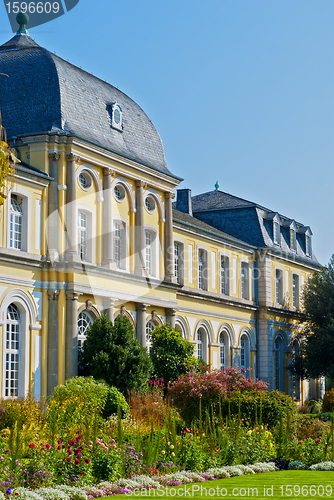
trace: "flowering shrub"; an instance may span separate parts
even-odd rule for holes
[[[325,461],[325,462],[318,463],[313,465],[309,467],[310,470],[327,471],[334,471],[334,462],[329,461]]]
[[[216,370],[198,373],[194,371],[189,372],[181,376],[169,386],[168,392],[174,405],[177,407],[185,421],[189,424],[195,419],[200,419],[200,407],[203,412],[210,410],[212,406],[215,413],[218,414],[219,408],[219,403],[234,391],[247,391],[245,390],[263,391],[267,391],[267,384],[263,382],[253,380],[249,378],[245,378],[241,371],[236,368],[229,367],[222,371],[216,371]]]

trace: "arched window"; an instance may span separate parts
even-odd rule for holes
[[[223,371],[225,367],[225,360],[226,362],[225,355],[225,350],[226,346],[225,345],[225,340],[224,335],[225,334],[221,333],[219,339],[220,346],[219,350],[220,354],[220,359],[219,366],[221,371]]]
[[[197,336],[198,343],[197,346],[197,358],[199,359],[203,359],[203,333],[200,331],[198,331]]]
[[[145,254],[146,266],[146,270],[149,275],[152,275],[153,263],[153,257],[152,240],[152,236],[151,232],[147,231],[145,231]]]
[[[5,397],[19,397],[20,363],[20,314],[15,304],[10,304],[7,309],[6,337],[5,348],[5,389],[4,393]]]
[[[285,387],[284,378],[284,346],[283,339],[280,334],[275,338],[274,347],[275,370],[275,390],[279,391],[284,392],[284,385]]]
[[[251,367],[250,366],[250,345],[248,336],[244,333],[241,337],[240,342],[240,366],[243,371],[244,369],[244,376],[247,378],[251,377],[250,376],[250,370],[246,370]]]
[[[208,362],[208,334],[206,329],[204,326],[200,326],[197,331],[197,357],[198,359],[202,359],[206,362]]]
[[[93,323],[93,320],[89,313],[85,312],[87,311],[83,311],[79,313],[78,318],[77,324],[78,330],[78,343],[79,351],[82,347],[84,342],[85,342],[86,336],[87,331]]]
[[[151,320],[147,322],[146,327],[146,347],[148,352],[150,352],[151,346],[152,345],[151,338],[151,334],[155,329],[157,325],[154,323],[155,322]]]

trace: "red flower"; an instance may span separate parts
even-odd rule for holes
[[[34,448],[37,446],[33,443],[30,443],[29,446],[29,448],[33,449]]]
[[[70,455],[74,454],[73,453],[70,449],[67,449],[67,453]]]
[[[58,439],[58,445],[61,445],[61,441],[62,440]]]
[[[58,446],[58,450],[61,450],[62,448],[62,446]]]
[[[76,442],[79,443],[81,441],[82,437],[81,435],[80,435],[76,437]]]
[[[76,465],[79,465],[80,464],[80,460],[76,459],[75,462]]]
[[[69,463],[71,461],[71,457],[68,457],[67,460]]]
[[[89,464],[90,463],[90,459],[86,458],[84,459],[85,463]]]
[[[46,446],[46,450],[47,448],[48,450],[52,447],[51,446],[50,444],[46,444],[45,448]]]
[[[81,458],[81,454],[79,452],[77,455],[78,460],[79,459]]]
[[[83,473],[81,470],[79,473],[82,477]]]

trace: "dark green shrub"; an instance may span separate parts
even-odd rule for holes
[[[121,418],[125,418],[129,412],[129,406],[123,394],[115,387],[109,387],[108,391],[105,405],[103,411],[103,417],[106,418],[113,414],[117,414],[119,409],[121,413]]]
[[[330,389],[332,390],[326,392],[323,398],[323,402],[321,411],[322,413],[333,412],[334,406],[334,388]]]
[[[112,448],[107,451],[99,450],[95,452],[92,463],[92,471],[94,476],[96,480],[101,481],[108,481],[112,482],[117,480],[121,475],[122,465],[122,461],[120,456],[118,452]]]
[[[116,319],[113,325],[107,316],[103,315],[93,323],[87,332],[87,336],[82,351],[82,360],[85,373],[92,376],[96,379],[103,379],[111,386],[115,386],[119,390],[126,395],[128,391],[135,390],[140,391],[146,388],[147,384],[152,372],[152,364],[146,349],[142,347],[138,341],[134,338],[134,332],[130,321],[120,315]]]
[[[236,390],[225,399],[221,401],[221,410],[222,416],[226,418],[230,415],[236,418],[240,415],[244,420],[251,424],[260,423],[272,428],[279,422],[281,417],[285,418],[289,412],[292,416],[296,414],[296,406],[291,397],[285,395],[278,391],[265,392],[247,391],[241,392]]]

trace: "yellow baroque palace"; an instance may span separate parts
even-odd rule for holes
[[[0,72],[9,76],[1,80],[0,109],[10,145],[15,148],[19,160],[14,182],[1,209],[0,256],[0,397],[23,396],[29,392],[36,397],[47,397],[58,383],[78,374],[78,352],[90,324],[103,313],[113,319],[120,314],[128,317],[141,344],[149,348],[150,330],[168,322],[193,343],[196,355],[216,369],[232,366],[248,369],[245,374],[268,382],[270,390],[277,389],[293,396],[297,401],[320,397],[324,390],[323,381],[300,381],[287,370],[293,356],[298,350],[303,328],[298,319],[303,300],[303,289],[307,279],[319,266],[312,250],[312,234],[309,227],[259,205],[218,190],[192,197],[189,189],[174,190],[182,180],[168,170],[160,136],[143,110],[121,91],[63,60],[35,43],[21,25],[17,34],[0,48]]]

